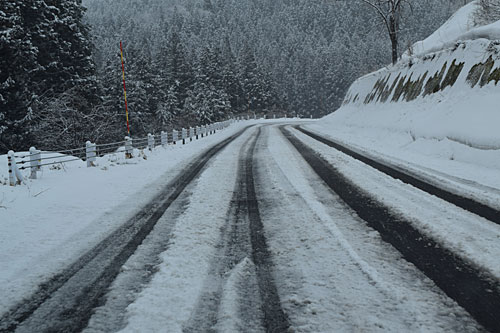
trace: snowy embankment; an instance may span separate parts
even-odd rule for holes
[[[358,79],[350,88],[342,107],[316,124],[312,124],[307,127],[355,149],[426,176],[436,182],[462,191],[489,204],[500,201],[500,132],[497,127],[500,122],[499,102],[500,98],[500,87],[496,85],[500,79],[500,22],[480,27],[473,27],[471,18],[478,3],[473,2],[460,10],[436,32],[427,39],[414,45],[412,56],[407,52],[396,65],[387,67]]]
[[[170,145],[166,147],[157,147],[151,152],[135,152],[135,159],[125,160],[123,152],[98,158],[96,168],[87,168],[85,162],[77,161],[49,167],[44,167],[36,180],[28,179],[29,170],[25,170],[26,184],[14,187],[8,186],[7,155],[0,156],[0,253],[0,293],[2,297],[0,301],[0,315],[11,306],[27,295],[56,272],[63,268],[100,241],[143,207],[196,156],[218,142],[222,141],[254,121],[247,121],[234,124],[230,127],[213,135],[182,145]]]

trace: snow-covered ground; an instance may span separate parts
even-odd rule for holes
[[[405,55],[400,62],[358,79],[350,88],[347,100],[341,108],[317,122],[306,126],[309,129],[375,158],[422,175],[429,180],[495,207],[500,207],[500,140],[498,102],[500,98],[500,89],[493,80],[482,87],[478,84],[472,88],[466,79],[473,65],[485,62],[491,55],[494,63],[492,70],[498,68],[499,59],[496,38],[500,38],[500,22],[481,27],[471,27],[471,16],[478,3],[474,2],[461,9],[441,28],[423,42],[416,43],[414,47],[416,56]],[[371,93],[376,82],[390,75],[389,86],[398,75],[415,80],[427,74],[425,82],[446,64],[448,69],[453,61],[464,66],[454,85],[426,96],[422,94],[412,101],[406,101],[400,98],[398,102],[391,102],[392,93],[385,103],[375,99],[365,105],[365,97]],[[463,41],[457,46],[457,40]]]
[[[337,196],[331,192],[275,127],[263,127],[255,154],[255,182],[261,217],[272,254],[274,276],[283,307],[290,319],[292,330],[298,332],[374,331],[383,332],[420,331],[432,332],[481,331],[473,319],[411,264],[405,261],[397,251],[381,240],[380,236],[347,208]],[[176,220],[167,249],[160,255],[159,270],[125,310],[123,332],[181,332],[189,325],[197,308],[207,306],[201,295],[216,289],[223,280],[222,293],[214,330],[219,332],[264,331],[259,322],[249,322],[247,311],[242,317],[241,306],[258,296],[258,291],[242,299],[242,294],[254,289],[255,265],[246,257],[223,276],[213,276],[210,272],[211,266],[225,259],[219,257],[221,233],[225,223],[238,223],[229,219],[228,212],[237,182],[238,155],[250,137],[258,131],[256,127],[242,136],[224,150],[189,190],[190,194],[184,211]],[[102,326],[96,320],[92,320],[87,332],[102,331]],[[116,295],[128,293],[117,285],[110,291]],[[124,271],[134,268],[132,263],[126,263]]]
[[[423,55],[434,51],[438,51],[449,46],[451,42],[463,39],[461,36],[474,29],[474,23],[470,14],[477,10],[478,5],[478,1],[473,1],[460,9],[446,22],[436,31],[424,40],[415,43],[411,49],[413,55]],[[403,54],[403,58],[410,56],[409,52],[407,51]]]
[[[220,231],[226,220],[228,210],[235,186],[238,162],[237,156],[243,142],[247,140],[252,133],[247,132],[228,147],[211,163],[211,167],[204,172],[193,187],[186,211],[178,218],[172,234],[169,249],[160,255],[161,261],[159,270],[145,290],[140,293],[137,300],[127,308],[128,326],[122,331],[127,332],[158,332],[165,328],[172,332],[181,332],[184,324],[188,321],[197,304],[199,295],[203,292],[210,265],[213,260],[220,235]]]
[[[479,7],[479,3],[477,0],[471,2],[460,9],[446,22],[436,31],[423,41],[416,42],[411,49],[411,55],[409,50],[403,54],[402,58],[407,59],[413,56],[422,56],[431,53],[440,51],[444,49],[452,47],[455,42],[479,39],[495,40],[500,39],[500,22],[496,22],[483,26],[477,26],[472,16]]]
[[[373,198],[414,224],[417,230],[435,240],[444,247],[493,276],[500,280],[500,226],[490,221],[458,208],[454,205],[388,176],[378,171],[299,132],[294,132],[297,137],[317,152],[356,185],[365,191]]]
[[[438,288],[361,220],[325,185],[281,134],[271,122],[259,121],[257,125],[231,143],[215,157],[159,220],[153,231],[123,266],[119,275],[109,289],[106,303],[96,309],[86,330],[90,333],[120,329],[124,332],[184,331],[211,304],[202,295],[221,289],[215,328],[221,332],[244,331],[262,331],[255,263],[248,256],[220,276],[213,273],[213,266],[226,259],[220,258],[224,226],[235,223],[230,207],[234,202],[235,189],[243,185],[238,182],[241,152],[247,152],[252,138],[259,131],[254,161],[254,178],[261,219],[271,255],[274,279],[282,306],[294,330],[300,332],[365,331],[476,331],[481,329],[468,314]],[[17,187],[1,186],[5,208],[0,210],[0,249],[3,253],[0,264],[1,312],[5,311],[47,278],[68,264],[119,226],[142,207],[195,157],[209,147],[254,122],[242,122],[207,138],[181,146],[158,147],[144,159],[140,157],[127,162],[119,156],[100,158],[98,168],[86,168],[83,163],[71,163],[59,170],[45,170],[40,178]],[[386,204],[414,219],[420,204],[429,207],[423,228],[445,244],[465,255],[477,254],[477,264],[498,277],[498,260],[493,256],[500,233],[496,225],[483,224],[478,217],[467,227],[469,215],[379,173],[295,131],[296,135],[361,184],[374,192]],[[447,220],[437,221],[442,214],[449,214],[456,228],[449,238],[443,236]],[[488,234],[467,235],[471,228]]]
[[[36,180],[31,180],[26,177],[26,184],[14,187],[8,186],[7,179],[8,172],[6,155],[0,156],[0,179],[4,180],[0,188],[0,288],[0,315],[24,296],[29,295],[38,285],[73,261],[96,244],[137,212],[147,203],[195,157],[209,147],[232,135],[255,121],[247,121],[234,124],[228,128],[208,137],[188,143],[155,148],[151,153],[144,149],[143,155],[136,151],[136,158],[129,160],[124,159],[123,153],[108,155],[98,159],[96,168],[87,168],[85,162],[81,161],[70,162],[56,168],[43,167]]]
[[[262,216],[276,266],[276,279],[283,304],[297,332],[401,332],[420,331],[431,332],[476,331],[477,327],[464,312],[451,301],[427,278],[412,265],[405,261],[395,249],[382,241],[379,234],[371,228],[343,203],[338,196],[327,188],[324,183],[279,132],[276,128],[271,128],[258,156],[259,178],[258,194],[262,201]],[[366,184],[363,169],[357,176],[362,184]],[[351,166],[341,167],[343,171]]]
[[[479,328],[465,311],[448,298],[427,278],[368,227],[320,180],[275,127],[263,127],[257,146],[255,164],[256,189],[265,233],[273,259],[276,284],[284,308],[295,331],[473,331]],[[377,80],[388,75],[433,73],[456,58],[466,64],[455,85],[437,93],[408,102],[363,104],[364,99],[346,104],[339,110],[319,121],[301,124],[307,128],[373,157],[421,175],[432,182],[468,195],[495,207],[500,207],[500,113],[497,109],[500,91],[493,81],[483,87],[469,88],[464,79],[472,65],[488,59],[490,40],[500,29],[496,24],[472,29],[466,24],[475,4],[470,4],[460,11],[429,39],[415,46],[416,54],[437,52],[431,61],[405,56],[401,63],[361,78],[351,86],[350,97],[368,94]],[[38,285],[71,263],[136,213],[195,158],[210,147],[251,124],[274,121],[244,121],[206,138],[183,145],[159,147],[126,161],[121,153],[98,158],[98,168],[89,168],[80,160],[56,168],[44,167],[37,180],[28,180],[20,186],[7,186],[7,158],[0,155],[0,284],[0,315],[34,291]],[[243,286],[255,285],[255,266],[249,258],[241,261],[223,278],[213,280],[208,273],[218,254],[217,249],[237,181],[238,155],[244,142],[256,131],[255,127],[226,147],[184,192],[177,216],[166,215],[159,220],[155,230],[123,267],[108,295],[116,300],[98,309],[88,328],[89,332],[106,331],[106,316],[119,308],[125,321],[124,332],[182,331],[202,301],[199,297],[210,284],[223,283],[217,329],[231,331],[249,324],[237,315]],[[297,131],[292,131],[297,137],[320,154],[362,189],[411,222],[419,230],[492,276],[500,279],[500,230],[499,226],[391,178]],[[127,286],[127,273],[140,268],[149,246],[160,243],[162,234],[168,234],[169,241],[158,260],[157,270],[143,286]],[[457,49],[449,49],[446,43],[464,38],[472,38]],[[410,69],[407,65],[410,60],[415,64]]]

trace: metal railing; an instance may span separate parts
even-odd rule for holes
[[[29,169],[31,171],[30,175],[30,179],[37,179],[37,171],[41,171],[43,166],[47,166],[67,163],[77,161],[87,161],[87,167],[95,167],[97,158],[110,154],[114,154],[124,152],[126,160],[134,157],[134,149],[147,149],[151,151],[157,146],[161,145],[176,144],[181,141],[185,145],[188,141],[205,137],[227,127],[234,122],[242,120],[238,118],[201,126],[191,127],[187,129],[183,128],[181,130],[163,131],[158,135],[148,134],[148,136],[143,138],[133,138],[127,137],[122,141],[102,144],[98,144],[87,141],[84,147],[53,152],[37,150],[35,147],[31,147],[28,153],[16,153],[12,150],[7,153],[8,161],[9,183],[12,187],[24,182],[24,177],[21,171]],[[121,146],[125,148],[120,151]]]

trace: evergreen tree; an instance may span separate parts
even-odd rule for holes
[[[221,82],[221,87],[228,95],[230,103],[234,112],[238,112],[244,109],[244,96],[242,88],[240,82],[238,78],[236,61],[229,42],[229,38],[226,36],[224,39],[224,43],[221,52],[222,65],[220,70]]]
[[[2,55],[0,66],[2,88],[0,101],[5,113],[2,127],[2,149],[21,147],[25,148],[41,138],[31,135],[39,122],[43,121],[44,108],[54,99],[69,90],[78,95],[82,98],[66,99],[67,103],[80,103],[80,105],[69,105],[81,112],[89,112],[89,100],[97,101],[97,85],[95,79],[95,70],[91,55],[91,46],[88,28],[82,22],[84,10],[79,1],[44,0],[2,1],[0,5],[0,27]]]
[[[0,152],[23,147],[31,143],[29,126],[32,114],[31,105],[30,77],[35,68],[36,50],[28,39],[22,21],[22,1],[5,1],[0,3],[0,55],[0,109]]]
[[[165,64],[167,71],[168,82],[169,86],[177,85],[178,96],[177,98],[179,103],[178,108],[182,109],[184,103],[193,84],[194,76],[191,67],[188,62],[186,55],[184,46],[177,31],[173,30],[170,35],[168,41],[169,48]]]
[[[174,85],[170,86],[166,92],[164,99],[160,103],[156,111],[156,115],[157,123],[159,127],[157,131],[165,130],[167,127],[172,125],[174,118],[179,116],[180,113],[178,97],[178,87],[175,83]]]
[[[245,1],[227,0],[200,0],[194,1],[164,0],[85,0],[89,7],[88,18],[99,31],[96,46],[101,51],[108,47],[106,40],[120,36],[128,36],[133,42],[146,38],[153,53],[155,82],[154,90],[157,101],[152,104],[159,105],[172,85],[178,81],[177,98],[180,110],[184,106],[188,93],[192,93],[195,73],[193,67],[208,49],[213,57],[208,64],[217,75],[209,74],[210,81],[218,89],[222,89],[228,96],[234,112],[246,111],[249,106],[258,113],[274,107],[309,115],[321,116],[336,109],[340,105],[349,86],[355,78],[388,64],[391,60],[390,53],[386,51],[391,44],[377,14],[360,1],[260,0]],[[402,7],[402,14],[405,19],[399,33],[399,46],[406,46],[426,37],[442,24],[455,10],[469,0],[421,0],[412,2],[413,11]],[[157,74],[160,65],[166,71],[165,75]],[[180,119],[185,115],[181,113],[172,120]],[[95,58],[102,69],[102,59]]]
[[[123,90],[122,75],[119,52],[108,52],[105,56],[104,67],[98,70],[98,75],[101,79],[100,83],[101,109],[100,109],[109,125],[107,132],[103,134],[102,139],[106,142],[121,140],[127,134],[126,129],[126,120]],[[118,43],[110,43],[109,49],[113,49],[118,50]]]
[[[216,75],[211,68],[206,62],[214,56],[210,50],[206,49],[197,65],[193,88],[189,92],[184,104],[185,115],[191,125],[199,123],[204,124],[224,119],[231,112],[231,106],[228,95],[222,88],[217,86],[222,82],[208,76],[211,75]],[[220,77],[217,74],[215,78]]]

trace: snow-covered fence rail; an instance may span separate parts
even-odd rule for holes
[[[24,180],[21,170],[31,169],[30,179],[37,179],[37,172],[40,171],[42,166],[48,166],[81,160],[85,155],[86,148],[82,148],[55,152],[42,152],[34,147],[31,147],[28,153],[22,153],[16,155],[14,151],[8,151],[8,161],[9,183],[12,187],[17,184],[21,184]],[[73,155],[63,155],[69,152]]]
[[[29,148],[29,152],[16,154],[14,151],[9,151],[7,157],[8,161],[9,183],[12,187],[25,181],[21,171],[30,169],[30,179],[37,179],[37,172],[41,171],[43,166],[47,166],[58,165],[62,166],[66,163],[76,161],[87,161],[87,167],[92,167],[96,166],[97,157],[101,157],[110,154],[115,154],[121,151],[125,153],[125,158],[132,158],[134,149],[145,149],[152,150],[158,145],[166,146],[169,142],[168,132],[162,131],[158,139],[152,134],[148,134],[148,136],[143,138],[133,138],[127,137],[122,141],[100,144],[93,143],[89,141],[86,142],[84,147],[66,150],[51,152],[47,152],[38,150],[34,147]],[[179,138],[179,131],[175,130],[171,132],[172,143],[175,144],[178,140],[182,139],[184,145],[188,137],[192,141],[194,136],[197,139],[213,134],[218,130],[228,127],[235,120],[231,119],[223,122],[181,129],[181,138]]]

